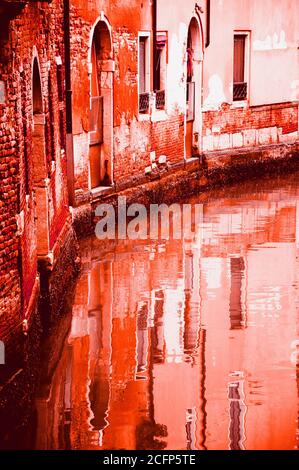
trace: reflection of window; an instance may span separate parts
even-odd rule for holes
[[[164,294],[163,290],[156,292],[155,296],[154,311],[154,328],[153,341],[152,346],[153,344],[153,359],[155,364],[161,364],[165,362],[165,349],[164,326]]]
[[[239,101],[246,100],[248,95],[248,65],[247,52],[248,38],[248,34],[244,33],[236,33],[234,36],[234,76],[233,99],[235,101]]]
[[[136,343],[137,351],[137,369],[136,380],[144,380],[145,378],[144,373],[147,369],[148,351],[148,305],[144,303],[140,308],[138,312],[137,323],[137,345]]]
[[[187,409],[186,412],[186,424],[185,426],[186,430],[187,446],[187,450],[196,450],[196,425],[197,419],[196,408],[191,408],[193,409]]]
[[[247,409],[245,402],[244,381],[240,380],[229,384],[228,388],[229,410],[229,428],[230,450],[244,450],[244,444],[246,440],[245,423],[245,417]]]
[[[140,33],[139,40],[139,86],[139,112],[144,113],[148,112],[149,106],[149,100],[150,80],[149,57],[149,49],[150,51],[149,42],[149,33]]]
[[[235,258],[231,258],[230,262],[231,266],[231,280],[230,301],[229,305],[230,323],[230,328],[233,330],[241,329],[246,327],[246,319],[243,302],[242,302],[244,286],[245,264],[243,257],[237,257]]]

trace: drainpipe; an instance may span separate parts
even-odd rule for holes
[[[207,20],[206,29],[206,42],[205,47],[207,48],[210,44],[210,28],[211,10],[211,0],[207,0],[207,4],[206,17],[207,15],[206,22]]]
[[[157,87],[156,71],[157,61],[157,0],[153,0],[152,7],[152,13],[153,33],[153,91],[156,91]]]
[[[65,95],[66,103],[66,147],[67,169],[67,180],[69,203],[70,206],[74,206],[74,170],[73,139],[72,116],[72,100],[71,77],[71,57],[70,34],[70,0],[64,0],[64,38],[65,60],[65,75],[66,97]]]

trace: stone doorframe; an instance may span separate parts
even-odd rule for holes
[[[99,94],[102,98],[103,108],[103,129],[102,142],[94,145],[91,141],[91,132],[89,132],[89,190],[102,186],[113,186],[113,85],[115,66],[113,58],[113,53],[111,29],[110,23],[102,12],[100,16],[95,23],[91,31],[90,36],[88,64],[88,69],[90,81],[90,110],[92,106],[92,47],[96,48],[97,76],[99,88]],[[99,175],[92,175],[93,167],[97,171],[99,170]],[[92,164],[92,159],[101,158],[98,163]]]

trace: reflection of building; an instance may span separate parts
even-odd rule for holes
[[[38,446],[45,447],[64,445],[68,441],[71,448],[99,448],[108,449],[163,448],[168,444],[179,448],[181,444],[174,440],[173,428],[169,434],[168,426],[174,422],[181,423],[181,435],[185,447],[195,448],[201,440],[201,404],[197,397],[198,384],[202,379],[201,365],[203,342],[203,334],[199,332],[198,295],[193,292],[199,288],[198,277],[193,276],[192,269],[188,275],[189,307],[185,306],[183,282],[178,281],[178,294],[174,299],[177,272],[184,266],[184,254],[177,241],[174,248],[169,244],[164,252],[157,252],[154,258],[145,252],[133,252],[129,258],[121,251],[115,254],[113,261],[92,261],[91,265],[78,283],[71,331],[66,347],[70,363],[62,362],[52,382],[51,394],[57,395],[57,387],[64,389],[60,399],[60,411],[55,412],[64,416],[60,425],[66,440],[60,443],[55,438],[57,421],[45,417],[47,406],[42,397],[38,402],[40,424]],[[178,404],[170,409],[165,405],[163,412],[156,400],[160,393],[169,395],[169,402]],[[170,287],[161,287],[161,281],[168,275]],[[49,425],[51,432],[44,434],[42,430],[43,421]],[[178,380],[186,382],[183,390],[178,387]],[[176,369],[178,365],[181,371],[177,376]],[[152,272],[147,268],[150,261]],[[66,367],[62,375],[60,369]],[[63,383],[58,383],[61,376]],[[53,407],[53,400],[48,401]],[[193,377],[190,383],[189,374]],[[157,274],[153,278],[151,272]],[[47,410],[51,417],[51,409]]]
[[[243,388],[244,382],[240,381],[238,382],[231,382],[228,389],[229,409],[230,422],[229,425],[229,430],[230,450],[244,450],[244,444],[246,439],[245,432],[245,419],[246,407],[244,401],[244,392]]]
[[[243,258],[242,257],[238,258],[231,258],[231,277],[230,300],[230,314],[231,328],[232,330],[237,329],[244,327],[244,315],[242,303],[242,283],[244,276],[244,271],[245,267]]]
[[[295,445],[298,392],[295,376],[297,365],[290,362],[290,347],[296,335],[297,281],[296,277],[297,253],[296,227],[297,223],[296,200],[282,188],[278,203],[276,192],[260,192],[252,208],[247,206],[246,197],[222,199],[221,204],[210,202],[205,206],[202,235],[191,242],[120,242],[103,252],[95,239],[87,241],[83,251],[87,254],[84,272],[77,286],[71,332],[58,368],[52,380],[51,398],[48,404],[42,396],[38,403],[39,418],[38,447],[68,446],[72,448],[139,449],[167,448],[172,449],[289,449]],[[50,432],[44,431],[45,424]]]
[[[202,322],[207,330],[206,357],[206,389],[208,430],[213,429],[206,442],[207,448],[215,448],[216,443],[212,436],[218,435],[216,448],[276,449],[293,447],[295,432],[295,404],[294,383],[286,378],[290,373],[289,357],[286,353],[296,330],[296,291],[294,287],[296,268],[296,205],[297,189],[293,190],[296,197],[290,196],[287,189],[281,189],[280,194],[261,191],[248,205],[245,197],[238,198],[238,204],[226,200],[218,201],[218,207],[208,204],[204,210],[204,225],[202,245],[201,295],[202,299]],[[276,364],[281,364],[280,371],[276,370]],[[220,401],[226,395],[228,399]]]

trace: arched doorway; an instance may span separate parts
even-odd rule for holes
[[[49,252],[49,222],[48,199],[48,177],[46,157],[45,132],[45,120],[40,73],[37,58],[35,58],[33,63],[32,84],[32,101],[33,119],[32,142],[32,164],[33,186],[35,195],[36,209],[37,248],[37,252],[38,256],[46,256]]]
[[[114,70],[112,56],[112,50],[110,32],[107,25],[104,21],[99,21],[94,30],[91,48],[90,59],[91,68],[90,85],[90,94],[91,98],[90,107],[90,123],[89,127],[90,141],[89,159],[90,167],[90,184],[91,190],[100,186],[110,186],[112,183],[112,166],[113,144],[113,74]]]
[[[202,104],[202,64],[203,56],[202,39],[198,20],[194,16],[191,20],[188,31],[187,48],[187,72],[186,95],[186,121],[185,142],[186,158],[199,155],[200,149],[202,122],[201,112]]]

